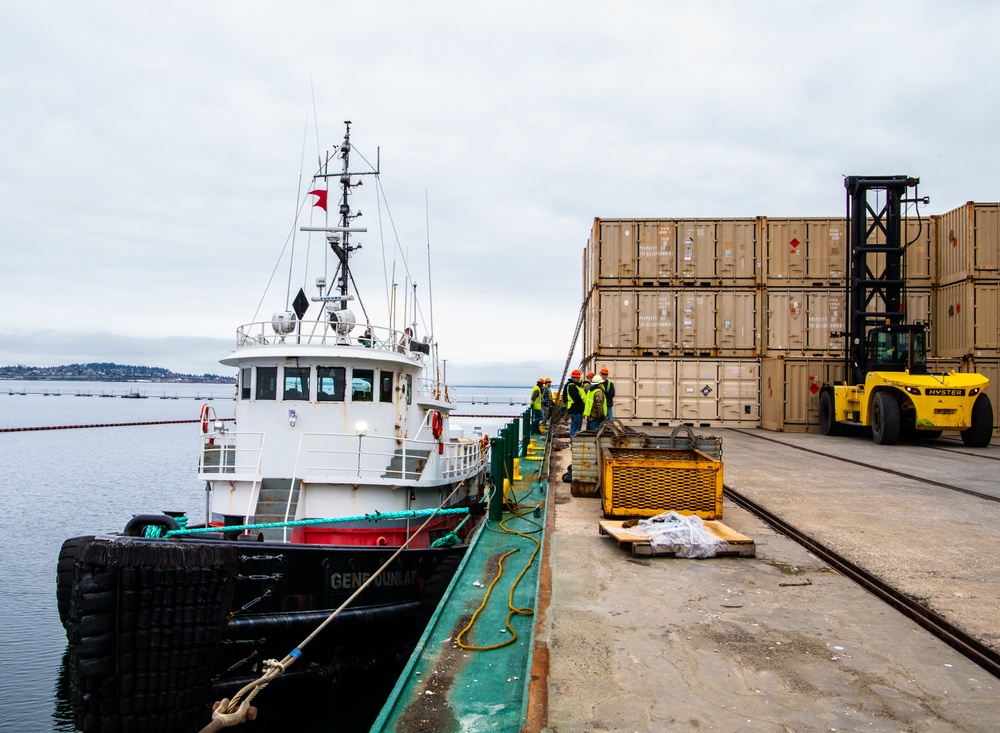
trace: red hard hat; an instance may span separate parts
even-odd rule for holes
[[[609,371],[607,367],[603,367],[600,369],[600,373],[603,374],[607,374],[610,372]]]
[[[581,371],[577,370],[573,370],[571,373],[571,378],[578,378],[582,377]]]
[[[592,372],[588,372],[587,374],[587,378],[590,379],[594,377],[596,373]]]

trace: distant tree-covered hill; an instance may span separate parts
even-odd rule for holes
[[[37,367],[22,365],[0,367],[0,379],[98,381],[121,382],[136,381],[161,382],[234,383],[234,377],[206,373],[198,375],[176,373],[164,368],[100,362],[47,367]]]

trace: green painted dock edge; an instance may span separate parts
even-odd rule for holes
[[[518,636],[515,642],[501,648],[482,651],[462,649],[455,641],[483,601],[490,583],[496,578],[498,560],[506,551],[518,550],[503,560],[503,570],[473,628],[462,637],[467,645],[491,646],[511,639],[506,627],[511,587],[537,547],[533,542],[516,534],[503,533],[498,522],[484,521],[375,723],[371,733],[395,733],[479,731],[517,732],[525,725],[528,712],[536,615],[512,615],[509,623]],[[548,482],[544,469],[549,457],[544,435],[535,439],[538,450],[520,458],[520,479],[513,481],[510,496],[528,516],[520,517],[506,506],[501,522],[510,529],[530,535],[544,544]],[[540,544],[535,559],[515,589],[512,606],[537,610],[543,551]],[[528,444],[523,435],[519,443],[522,453]]]

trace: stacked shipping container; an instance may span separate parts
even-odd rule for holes
[[[584,318],[584,363],[590,369],[607,366],[616,385],[615,415],[633,426],[670,424],[760,426],[773,430],[800,431],[817,429],[818,393],[822,383],[843,379],[847,302],[845,282],[847,225],[843,218],[757,219],[596,219],[583,256],[584,295],[590,294]],[[1000,372],[1000,204],[968,204],[942,216],[906,221],[907,320],[927,322],[934,367]],[[1000,394],[1000,385],[991,381],[991,391]],[[1000,406],[1000,397],[990,394],[995,406]]]

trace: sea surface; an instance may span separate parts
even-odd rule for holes
[[[0,429],[18,427],[78,426],[192,420],[182,424],[134,425],[0,433],[0,531],[5,559],[0,576],[0,651],[3,667],[0,673],[0,730],[27,733],[75,730],[65,694],[64,656],[67,642],[56,609],[55,579],[57,555],[65,538],[119,531],[134,514],[185,510],[193,521],[204,521],[205,485],[196,478],[200,431],[197,421],[202,403],[210,404],[220,419],[234,416],[234,385],[28,381],[0,381]],[[507,422],[506,416],[520,415],[526,408],[530,387],[459,387],[451,394],[458,404],[452,422],[492,435]],[[319,732],[345,730],[331,723],[328,728],[312,719],[308,729]]]

